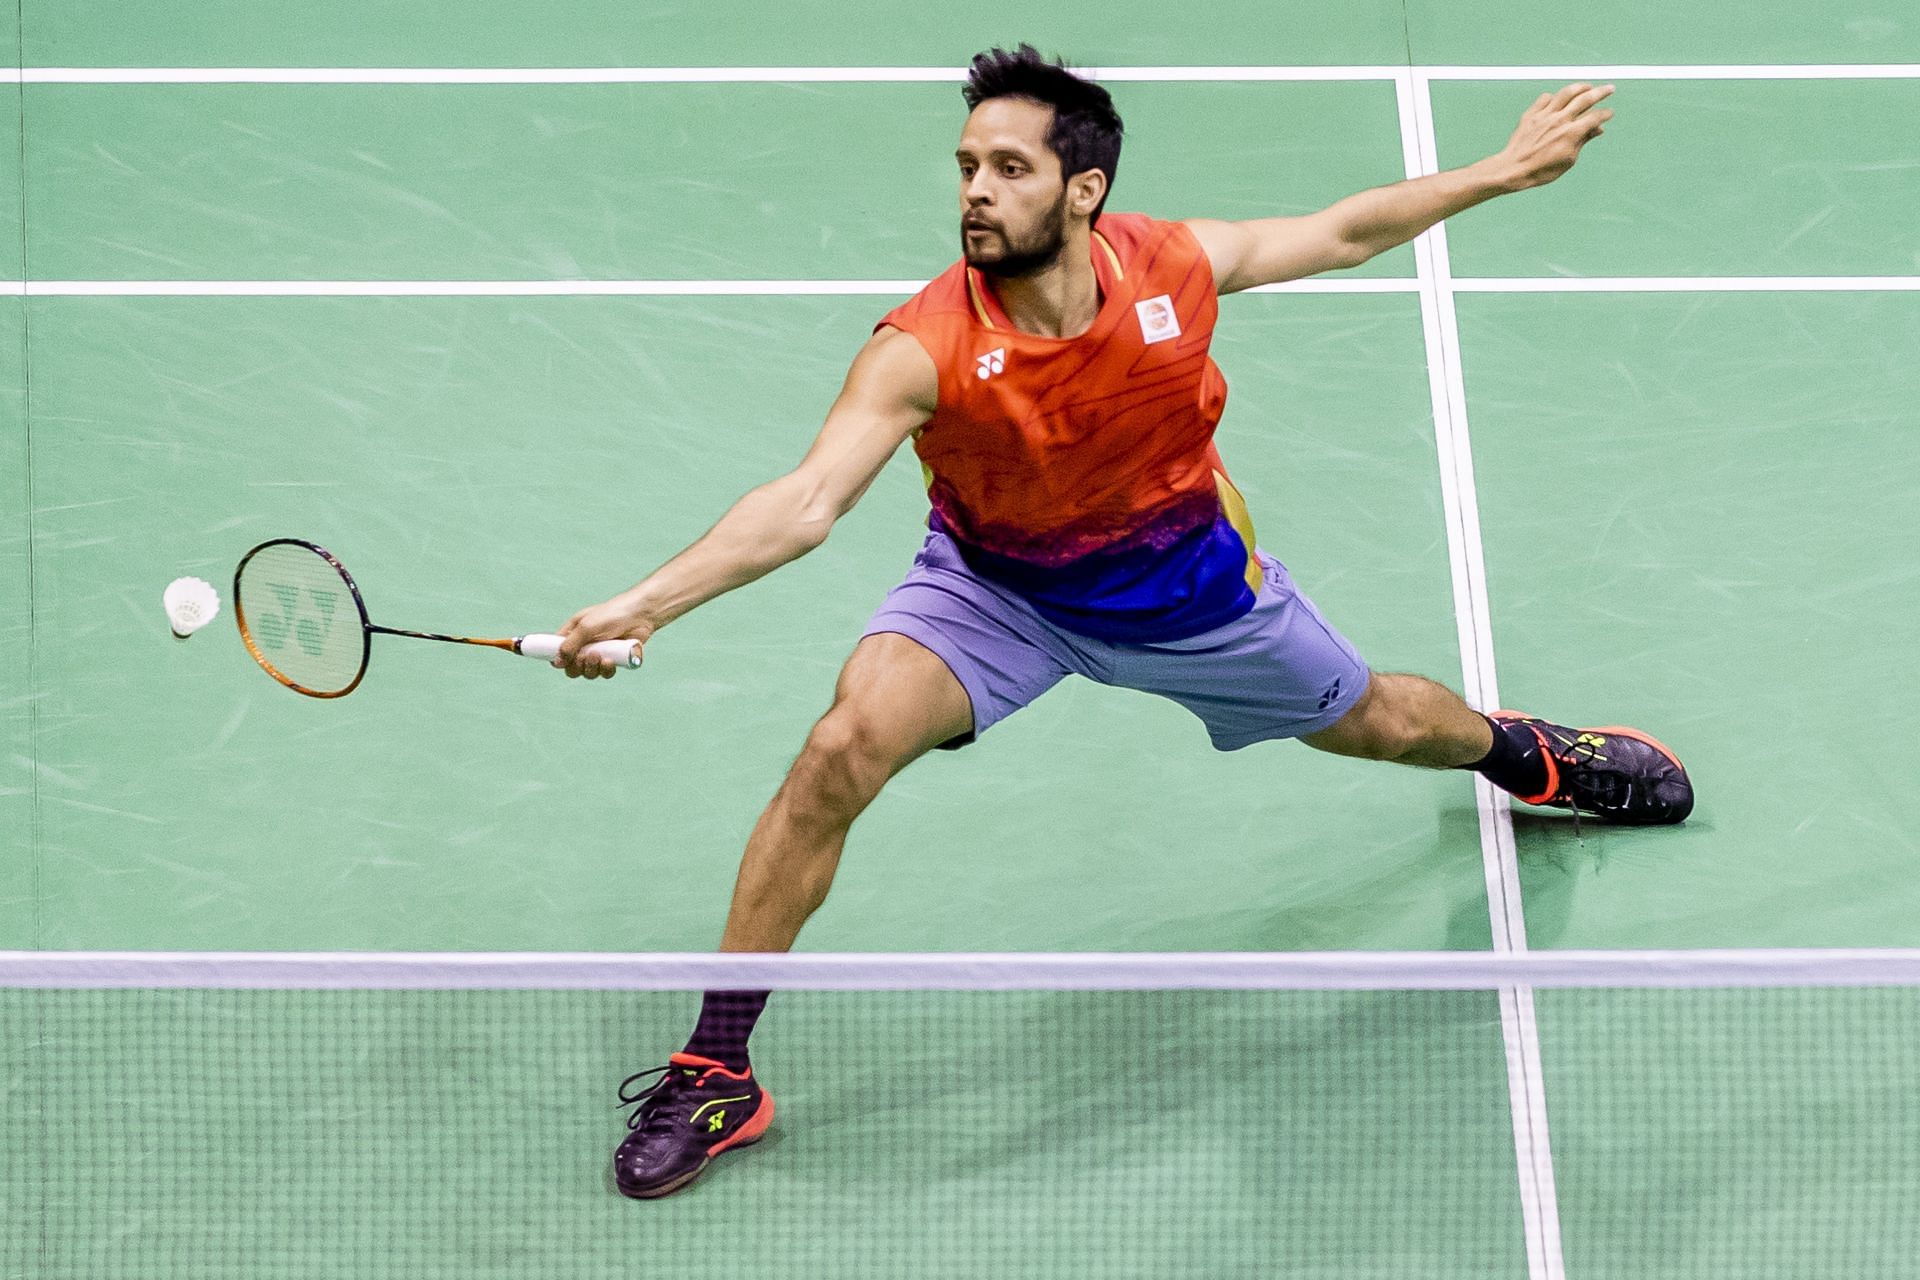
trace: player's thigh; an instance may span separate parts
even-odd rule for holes
[[[837,682],[833,706],[821,723],[821,731],[842,747],[884,760],[895,770],[946,741],[971,733],[974,723],[973,705],[965,688],[945,662],[925,646],[902,634],[888,632],[864,636],[844,666]]]

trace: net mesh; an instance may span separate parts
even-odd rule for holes
[[[696,1186],[659,1202],[629,1203],[611,1189],[608,1157],[625,1130],[614,1086],[680,1045],[699,1007],[694,991],[69,989],[0,988],[0,1040],[7,1104],[0,1123],[0,1275],[10,1277],[568,1277],[600,1274],[741,1277],[1471,1277],[1528,1276],[1499,992],[1493,990],[776,990],[754,1040],[755,1068],[779,1105],[774,1130],[757,1148],[722,1157]],[[1920,1252],[1920,1111],[1910,1104],[1920,1005],[1906,987],[1543,990],[1535,994],[1567,1277],[1908,1277]]]
[[[316,693],[338,693],[351,687],[361,673],[368,643],[361,616],[346,580],[333,562],[306,545],[288,542],[265,545],[249,556],[236,577],[236,611],[252,652],[264,667],[292,685]]]

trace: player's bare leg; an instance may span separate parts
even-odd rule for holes
[[[1450,689],[1418,675],[1374,673],[1366,692],[1346,715],[1331,727],[1300,739],[1313,748],[1335,754],[1435,768],[1457,768],[1482,759],[1493,745],[1493,732],[1487,721]]]
[[[814,727],[781,788],[761,816],[743,856],[720,950],[731,952],[788,951],[807,918],[825,900],[850,826],[894,774],[937,745],[972,730],[972,706],[960,682],[936,655],[904,635],[882,633],[863,638],[840,675],[833,706]]]
[[[828,892],[850,827],[891,777],[922,754],[974,727],[968,694],[941,659],[905,635],[882,633],[863,638],[841,673],[832,707],[818,723],[753,832],[742,860],[721,949],[727,951],[786,951]],[[638,1104],[614,1160],[615,1184],[628,1196],[651,1199],[679,1189],[696,1179],[717,1153],[758,1141],[773,1118],[773,1100],[754,1080],[746,1043],[768,995],[763,991],[708,991],[693,1038],[662,1067],[631,1077],[622,1085],[622,1100]],[[659,1075],[644,1091],[630,1092],[638,1082]]]
[[[1669,824],[1683,821],[1693,809],[1693,790],[1683,765],[1667,747],[1640,731],[1620,725],[1578,730],[1511,711],[1482,716],[1446,687],[1414,674],[1376,674],[1359,702],[1335,725],[1301,739],[1311,747],[1336,754],[1429,767],[1474,769],[1525,803],[1554,806],[1630,824]]]

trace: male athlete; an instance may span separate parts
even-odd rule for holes
[[[1231,223],[1102,213],[1121,151],[1122,125],[1107,92],[1023,46],[976,56],[963,94],[970,109],[957,151],[963,259],[883,319],[858,356],[816,442],[795,471],[749,492],[700,540],[628,591],[571,618],[557,663],[572,676],[612,676],[613,669],[580,650],[601,638],[649,640],[663,625],[817,547],[909,438],[927,475],[932,511],[925,541],[906,579],[885,598],[840,675],[834,697],[748,841],[720,947],[725,952],[785,952],[827,893],[850,826],[892,776],[932,748],[960,748],[1070,674],[1169,697],[1196,713],[1220,751],[1287,737],[1338,755],[1479,772],[1521,800],[1635,824],[1679,823],[1692,809],[1692,787],[1678,759],[1652,738],[1628,728],[1573,729],[1509,711],[1483,716],[1445,687],[1416,675],[1374,673],[1257,543],[1245,504],[1211,443],[1227,390],[1208,354],[1219,294],[1353,266],[1490,197],[1547,183],[1566,171],[1613,113],[1596,107],[1613,89],[1574,83],[1533,103],[1503,151],[1469,167],[1361,193],[1312,215]],[[766,992],[707,992],[694,1035],[639,1095],[614,1165],[620,1191],[646,1199],[687,1186],[720,1151],[758,1140],[774,1109],[753,1075],[746,1045]]]

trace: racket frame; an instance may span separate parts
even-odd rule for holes
[[[370,660],[371,634],[376,628],[371,622],[357,583],[337,558],[324,548],[310,541],[296,538],[276,538],[256,545],[243,556],[234,571],[233,590],[235,624],[248,651],[261,668],[283,685],[306,696],[327,699],[343,697],[352,692],[364,677]],[[241,580],[247,565],[257,553],[280,544],[296,546],[318,555],[339,575],[348,589],[361,623],[362,637],[360,662],[352,681],[343,688],[335,691],[322,691],[305,686],[287,676],[271,663],[255,643],[246,620],[245,603],[241,590]]]

